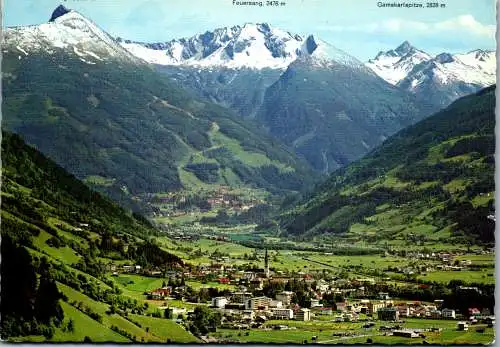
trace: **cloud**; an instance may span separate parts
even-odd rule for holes
[[[400,19],[396,18],[378,22],[373,22],[355,26],[322,26],[316,29],[324,31],[360,33],[393,35],[409,33],[423,35],[438,35],[443,34],[445,35],[457,33],[471,34],[475,36],[494,39],[496,27],[495,25],[486,25],[478,22],[472,15],[468,14],[459,16],[443,21],[433,23]]]
[[[476,20],[472,15],[465,15],[457,17],[441,22],[439,22],[434,25],[436,29],[446,31],[452,31],[456,30],[463,29],[467,30],[479,36],[485,36],[494,37],[495,35],[496,25],[484,25]]]

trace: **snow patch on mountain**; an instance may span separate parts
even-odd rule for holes
[[[134,42],[117,38],[118,42],[133,54],[148,62],[159,65],[192,66],[203,68],[213,67],[262,69],[266,68],[275,69],[286,69],[291,63],[300,58],[309,58],[316,65],[326,66],[332,63],[361,66],[361,62],[329,44],[310,35],[305,39],[301,36],[273,27],[267,23],[253,24],[248,23],[243,26],[238,26],[222,28],[189,38],[178,39],[163,43],[146,43]]]
[[[421,63],[432,59],[432,57],[426,53],[411,46],[407,40],[394,50],[390,50],[385,52],[379,52],[375,58],[368,61],[366,65],[370,68],[377,74],[391,84],[395,85],[409,74],[415,66]]]
[[[94,23],[79,13],[75,11],[59,6],[54,12],[49,22],[36,25],[6,28],[4,35],[4,51],[16,49],[27,55],[29,51],[36,52],[42,52],[53,54],[55,49],[60,49],[71,52],[80,57],[85,57],[84,61],[87,63],[95,63],[94,60],[103,61],[104,57],[139,62],[139,59],[117,44],[113,38]]]
[[[432,80],[440,84],[449,84],[459,82],[484,87],[495,83],[496,79],[496,54],[492,51],[476,50],[462,54],[458,54],[442,53],[434,57],[412,46],[406,41],[395,50],[391,50],[384,52],[379,52],[375,58],[368,61],[366,65],[382,78],[393,85],[408,86],[410,90],[414,90],[427,80]]]

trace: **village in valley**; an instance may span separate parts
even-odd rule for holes
[[[214,252],[208,255],[209,262],[192,264],[184,268],[165,269],[155,268],[146,269],[134,264],[122,265],[109,263],[106,269],[114,279],[126,288],[134,287],[134,280],[153,278],[151,286],[136,294],[162,313],[157,316],[172,317],[181,326],[191,319],[196,307],[200,305],[217,314],[218,320],[199,337],[206,342],[262,342],[287,341],[295,343],[361,343],[377,341],[394,341],[404,343],[408,341],[442,341],[457,340],[471,332],[488,336],[495,324],[495,317],[487,303],[481,307],[467,304],[469,297],[472,304],[488,295],[481,286],[471,286],[464,282],[440,283],[440,289],[447,300],[442,299],[427,281],[418,280],[417,275],[435,272],[453,274],[471,271],[482,271],[490,265],[478,264],[475,259],[494,259],[491,250],[477,250],[469,257],[465,251],[443,252],[409,252],[404,255],[413,261],[373,271],[379,276],[373,276],[361,266],[354,266],[352,272],[343,270],[339,273],[325,259],[335,256],[330,253],[295,252],[295,257],[312,266],[283,267],[281,251],[264,249],[244,257],[218,251],[235,245],[228,236],[216,235],[191,236],[176,231],[172,236],[173,244],[185,243],[204,244]],[[384,254],[381,258],[399,259],[398,252]],[[349,257],[342,257],[345,262],[349,264]],[[317,254],[322,254],[320,262]]]

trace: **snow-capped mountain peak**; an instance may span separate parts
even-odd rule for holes
[[[182,65],[206,67],[215,66],[223,66],[233,68],[245,67],[258,68],[283,68],[296,58],[296,52],[303,42],[301,37],[273,27],[267,23],[247,23],[242,26],[220,28],[197,35],[190,38],[175,39],[165,43],[150,43],[134,42],[117,38],[118,42],[133,54],[151,63],[162,65]]]
[[[404,41],[403,43],[394,50],[399,56],[403,56],[415,50],[415,49],[408,41]]]
[[[311,62],[313,66],[327,67],[340,64],[352,67],[364,68],[364,64],[352,56],[343,51],[338,49],[325,41],[318,38],[313,35],[309,35],[304,41],[297,53],[297,60],[305,60]]]
[[[496,52],[478,49],[466,53],[454,54],[444,52],[434,57],[412,46],[406,41],[395,49],[384,52],[379,52],[374,59],[370,60],[365,64],[381,77],[391,84],[396,85],[413,93],[421,95],[433,95],[437,93],[441,95],[437,97],[443,106],[459,97],[476,91],[477,89],[491,85],[496,82]]]
[[[49,22],[36,25],[17,27],[10,27],[5,30],[4,35],[4,44],[2,49],[5,53],[11,51],[16,51],[20,53],[19,60],[24,56],[28,56],[32,52],[43,52],[49,54],[54,54],[58,50],[63,50],[67,53],[69,52],[79,57],[80,60],[91,65],[110,59],[116,59],[137,62],[143,62],[121,47],[112,37],[90,20],[78,12],[73,10],[69,10],[60,4],[53,12]]]
[[[374,59],[370,60],[365,64],[381,77],[392,84],[406,84],[410,85],[412,89],[421,84],[423,78],[432,78],[436,79],[441,83],[448,83],[451,81],[460,81],[484,87],[495,83],[496,75],[495,52],[491,52],[479,49],[463,54],[451,54],[446,52],[439,54],[434,57],[414,47],[407,40],[395,49],[384,52],[379,52]]]
[[[408,41],[405,41],[395,49],[386,51],[379,52],[374,59],[369,60],[366,65],[370,68],[377,74],[388,82],[394,85],[406,77],[409,72],[418,64],[431,59],[431,56],[424,52],[417,49],[411,45]]]
[[[339,63],[359,64],[358,61],[323,41],[310,35],[305,39],[300,35],[276,28],[267,23],[247,23],[242,26],[236,26],[216,29],[190,38],[177,39],[162,43],[149,43],[133,42],[129,40],[117,39],[121,44],[133,54],[151,63],[170,66],[193,66],[209,68],[216,67],[264,69],[262,68],[284,69],[299,57],[310,57],[317,62],[323,62],[335,60]]]

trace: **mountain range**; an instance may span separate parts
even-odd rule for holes
[[[143,43],[117,38],[118,42],[133,54],[153,64],[165,66],[194,67],[211,70],[222,69],[236,69],[249,68],[255,70],[271,69],[284,71],[291,63],[308,55],[324,61],[350,61],[356,64],[356,60],[313,35],[298,35],[272,26],[266,23],[248,23],[242,26],[237,26],[220,28],[187,38],[176,39],[162,43]],[[433,56],[411,45],[407,40],[396,48],[386,51],[381,51],[372,59],[364,64],[388,82],[423,97],[431,97],[440,106],[446,106],[454,100],[484,87],[494,84],[496,80],[496,52],[479,49],[464,53],[453,54],[446,52]]]
[[[413,95],[387,83],[359,60],[313,35],[298,35],[262,23],[218,29],[188,38],[162,43],[147,44],[118,39],[122,46],[134,54],[156,65],[158,70],[200,96],[234,110],[243,117],[252,118],[260,125],[262,130],[283,142],[306,160],[317,171],[330,172],[362,156],[396,131],[423,118],[430,110],[419,105]]]
[[[394,50],[380,53],[366,64],[313,35],[299,35],[275,28],[265,23],[221,28],[188,38],[161,43],[142,43],[113,37],[78,12],[59,6],[46,24],[6,28],[3,47],[4,127],[19,134],[79,178],[123,203],[144,194],[213,184],[242,185],[265,189],[274,192],[303,190],[320,177],[311,171],[330,172],[349,164],[371,151],[396,132],[427,117],[454,98],[491,83],[491,60],[494,54],[482,51],[461,55],[441,54],[434,58],[405,42]],[[449,80],[449,84],[438,83],[444,72]]]
[[[474,92],[481,88],[494,84],[496,80],[496,52],[478,49],[466,53],[452,54],[446,52],[433,56],[412,46],[409,42],[405,41],[395,49],[378,53],[375,58],[368,61],[367,65],[388,82],[414,94],[422,101],[445,107],[450,103],[460,97]]]
[[[495,82],[495,52],[478,51],[453,55],[444,53],[434,57],[414,47],[406,41],[395,49],[377,54],[376,58],[364,63],[313,35],[300,35],[276,28],[266,23],[248,23],[242,26],[220,28],[187,38],[182,38],[160,43],[144,43],[118,38],[118,42],[131,53],[157,66],[158,70],[202,97],[232,109],[242,116],[255,119],[265,130],[291,147],[318,171],[328,172],[343,166],[367,153],[396,131],[433,113],[458,98]],[[353,89],[348,83],[355,80],[365,88]]]
[[[8,28],[4,33],[3,58],[3,127],[22,135],[24,139],[81,179],[122,202],[128,201],[142,194],[197,187],[212,183],[263,188],[274,193],[302,189],[314,180],[315,176],[306,163],[284,146],[262,132],[250,121],[237,116],[228,109],[195,97],[153,70],[147,63],[131,54],[94,23],[77,12],[60,7],[54,12],[50,22],[35,26]]]

